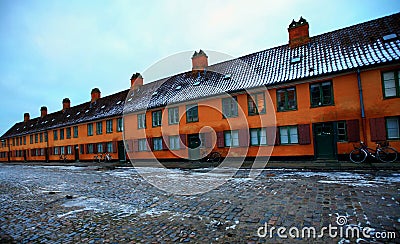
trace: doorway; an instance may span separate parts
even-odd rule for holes
[[[201,142],[199,136],[199,134],[191,134],[189,135],[188,136],[188,146],[189,150],[188,157],[189,155],[189,160],[196,160],[200,159],[200,148]]]
[[[335,135],[334,130],[334,124],[330,122],[326,122],[328,123],[318,123],[313,125],[313,131],[315,139],[315,154],[317,159],[329,159],[327,160],[335,159],[336,157]]]
[[[118,160],[124,162],[126,161],[126,153],[124,145],[124,142],[122,141],[118,141],[117,145],[118,149]]]
[[[78,162],[79,162],[79,145],[75,145],[74,147],[75,157],[75,161]]]

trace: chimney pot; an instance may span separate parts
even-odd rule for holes
[[[64,112],[66,110],[70,108],[70,99],[68,98],[64,98],[62,102],[63,103],[63,107],[62,111]]]
[[[143,78],[140,73],[134,73],[131,77],[131,89],[135,89],[143,85]]]
[[[45,117],[47,114],[47,107],[46,106],[42,106],[40,110],[41,112],[41,118]]]
[[[91,92],[91,103],[93,103],[97,101],[97,100],[101,98],[101,93],[99,89],[100,88],[93,88]]]
[[[200,49],[200,51],[198,52],[195,51],[192,57],[192,71],[197,70],[204,70],[207,66],[208,68],[208,57],[204,51]]]
[[[24,113],[24,122],[26,122],[30,120],[30,114],[28,113]]]
[[[309,33],[309,25],[307,21],[302,17],[301,16],[298,22],[297,22],[293,20],[289,26],[288,28],[289,36],[289,48],[293,48],[304,45],[310,42]]]

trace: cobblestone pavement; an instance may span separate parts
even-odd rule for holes
[[[273,170],[264,170],[257,179],[246,178],[246,170],[240,170],[235,176],[219,187],[206,193],[192,196],[179,196],[166,193],[149,184],[132,168],[118,168],[114,170],[100,170],[95,167],[30,166],[0,164],[0,242],[33,243],[160,243],[182,242],[203,243],[392,243],[400,243],[400,174],[396,172],[381,171],[373,172],[316,172]],[[331,235],[326,228],[321,237],[307,236],[308,231],[314,228],[317,235],[321,235],[321,229],[331,226]],[[378,234],[387,236],[395,234],[396,238],[377,238]],[[351,236],[351,231],[360,233],[359,238]],[[199,174],[199,171],[191,170],[184,174]],[[282,229],[279,236],[277,229],[285,226],[285,233]],[[285,234],[293,237],[284,238]],[[347,230],[349,235],[345,236]]]

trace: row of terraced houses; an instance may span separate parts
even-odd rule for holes
[[[104,97],[98,88],[92,89],[90,101],[74,106],[68,98],[62,99],[62,109],[49,114],[46,107],[40,108],[40,116],[33,118],[26,112],[23,121],[15,124],[0,138],[0,161],[58,161],[62,155],[72,161],[90,161],[100,153],[110,153],[114,160],[126,160],[128,156],[139,160],[153,158],[173,160],[180,158],[197,159],[212,151],[217,151],[225,157],[244,156],[250,158],[258,156],[270,156],[275,159],[319,159],[346,160],[355,143],[363,141],[372,146],[378,141],[389,141],[393,147],[400,148],[400,13],[315,36],[309,36],[309,24],[303,17],[288,26],[289,43],[209,66],[207,54],[203,51],[195,52],[192,58],[192,70],[144,84],[141,75],[137,73],[132,76],[129,89]]]

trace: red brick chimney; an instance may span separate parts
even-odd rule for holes
[[[28,113],[24,113],[24,122],[26,122],[30,120],[30,114]]]
[[[204,70],[208,65],[208,57],[205,53],[205,52],[201,50],[198,52],[195,51],[192,57],[192,70]]]
[[[294,19],[289,26],[288,30],[289,34],[289,46],[290,48],[294,48],[309,43],[310,40],[309,35],[309,25],[307,21],[302,17],[301,16],[299,20],[297,23]]]
[[[62,111],[64,112],[68,109],[70,108],[70,99],[68,98],[64,98],[62,102],[63,106],[63,107]]]
[[[45,117],[47,114],[47,107],[46,106],[42,106],[40,112],[41,110],[41,118]]]
[[[97,101],[97,100],[101,98],[101,93],[99,89],[100,88],[93,88],[91,92],[91,103],[93,103]]]
[[[131,77],[131,89],[136,89],[141,86],[143,85],[143,78],[140,73],[134,73]]]

